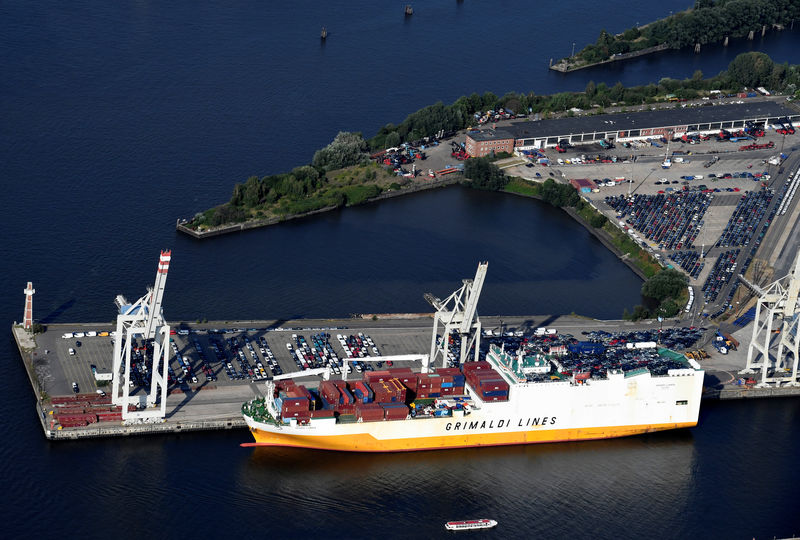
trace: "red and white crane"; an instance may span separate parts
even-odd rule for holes
[[[160,422],[165,418],[166,408],[170,349],[169,344],[170,328],[164,319],[162,307],[163,295],[171,258],[171,250],[161,250],[154,288],[148,288],[148,293],[131,305],[122,295],[117,295],[116,302],[119,309],[114,343],[112,400],[114,404],[122,406],[123,420],[127,422]],[[130,396],[132,355],[134,339],[140,339],[146,351],[148,342],[152,342],[153,361],[151,370],[150,393]],[[136,405],[138,410],[127,411],[130,404]]]

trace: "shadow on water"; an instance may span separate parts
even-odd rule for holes
[[[39,320],[43,324],[47,324],[51,323],[55,321],[75,304],[76,300],[73,298],[64,303],[48,314],[44,317]]]

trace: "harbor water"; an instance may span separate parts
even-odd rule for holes
[[[0,273],[0,312],[8,325],[22,317],[25,282],[35,284],[34,315],[44,322],[111,322],[116,293],[137,299],[153,281],[159,248],[174,249],[163,307],[169,320],[323,317],[357,313],[426,312],[422,292],[447,295],[485,259],[490,267],[479,310],[484,315],[570,313],[613,319],[640,302],[640,280],[584,229],[559,210],[533,200],[452,187],[200,242],[174,232],[175,221],[227,200],[235,182],[300,166],[340,131],[362,131],[366,136],[437,100],[448,103],[467,93],[582,91],[588,81],[633,84],[721,71],[738,52],[763,49],[777,61],[798,62],[799,34],[787,31],[694,52],[673,51],[567,75],[548,71],[547,64],[596,39],[602,27],[613,33],[687,7],[687,2],[642,3],[578,0],[557,4],[434,0],[414,5],[414,15],[403,17],[403,4],[368,2],[113,3],[82,0],[63,4],[11,1],[0,3],[0,157],[5,205]],[[704,404],[697,429],[610,441],[394,455],[339,455],[296,450],[239,448],[251,439],[246,431],[67,443],[45,442],[33,405],[33,394],[9,332],[0,338],[3,356],[0,464],[6,488],[2,508],[6,537],[164,537],[265,535],[276,538],[430,538],[444,535],[444,521],[481,516],[501,522],[489,533],[508,537],[687,538],[771,538],[800,533],[794,502],[800,478],[794,455],[800,446],[800,422],[797,399]]]

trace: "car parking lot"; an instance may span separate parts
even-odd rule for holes
[[[500,347],[508,354],[515,355],[520,348],[524,349],[526,355],[552,355],[556,360],[560,373],[567,376],[577,373],[589,373],[595,377],[603,377],[607,369],[619,369],[626,371],[645,367],[655,375],[665,375],[669,369],[678,369],[686,367],[685,360],[661,356],[657,351],[661,346],[677,351],[687,350],[695,346],[708,329],[697,327],[669,327],[648,329],[611,331],[603,330],[584,330],[578,335],[551,329],[541,332],[528,333],[520,331],[509,331],[497,333],[490,330],[484,332],[481,342],[481,354],[485,355],[491,345]],[[460,339],[456,337],[449,342],[448,361],[451,367],[457,367]],[[538,380],[542,377],[528,375],[529,380]]]
[[[176,330],[170,337],[169,388],[187,391],[193,389],[216,388],[262,381],[275,376],[330,366],[333,376],[341,376],[346,359],[351,370],[359,372],[378,369],[385,364],[379,358],[383,353],[402,354],[427,352],[430,338],[419,336],[417,332],[400,329],[349,332],[338,328],[342,340],[329,340],[336,328],[319,328],[306,330],[265,328],[185,328]],[[71,383],[76,382],[83,393],[101,389],[110,391],[110,386],[96,381],[95,372],[112,373],[113,337],[111,329],[104,329],[87,336],[85,332],[47,332],[39,336],[40,348],[46,357],[49,371],[45,383],[57,396],[72,393]],[[140,340],[133,340],[130,395],[149,391],[152,363],[152,345],[145,346]],[[76,350],[74,355],[69,354],[69,349]]]

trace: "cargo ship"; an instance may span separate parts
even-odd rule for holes
[[[604,439],[696,426],[698,418],[704,372],[697,362],[664,348],[632,349],[627,353],[632,360],[619,368],[571,370],[560,364],[557,354],[539,354],[521,346],[516,355],[491,345],[483,361],[464,362],[459,368],[438,369],[430,373],[415,373],[409,368],[368,372],[363,381],[324,381],[314,391],[292,382],[267,383],[267,397],[245,403],[241,411],[255,441],[242,446],[279,446],[357,452],[395,452]]]

